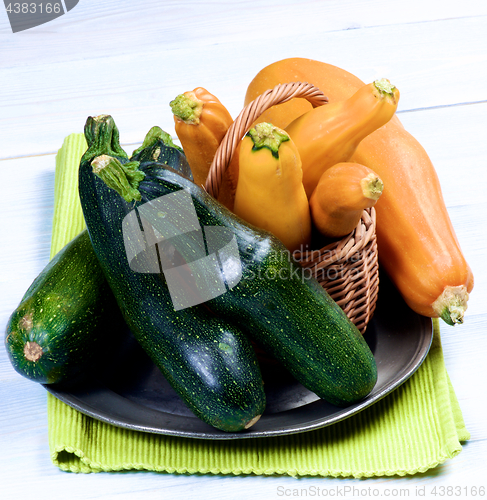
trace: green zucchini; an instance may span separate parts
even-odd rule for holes
[[[147,222],[163,236],[167,229],[167,213],[157,208],[159,200],[178,193],[171,213],[180,213],[183,218],[187,210],[184,193],[190,197],[199,222],[206,230],[209,225],[223,230],[212,232],[212,241],[206,243],[213,248],[223,248],[229,242],[229,233],[236,242],[238,253],[219,254],[224,292],[211,294],[204,305],[218,317],[237,324],[272,356],[281,362],[296,379],[320,397],[338,406],[346,406],[367,396],[377,381],[377,367],[372,353],[359,331],[315,279],[305,275],[303,270],[294,262],[281,242],[271,234],[245,223],[212,198],[202,189],[165,165],[152,161],[134,162],[118,153],[118,130],[109,116],[86,122],[89,133],[99,126],[99,136],[85,156],[80,168],[79,189],[86,220],[99,258],[113,276],[112,287],[122,308],[133,314],[131,328],[145,320],[144,316],[156,306],[148,301],[141,277],[136,278],[127,272],[127,252],[122,240],[123,216],[136,207],[147,218],[144,229],[148,228]],[[201,231],[191,231],[175,240],[159,241],[159,257],[173,263],[179,258],[193,270],[194,290],[204,296],[206,291],[215,287],[213,274],[199,273],[193,262]],[[148,350],[152,349],[156,339],[145,336],[143,340]],[[148,286],[155,287],[156,275],[146,274]],[[131,303],[147,301],[145,308]],[[167,298],[166,311],[173,309]],[[118,278],[122,273],[125,284]],[[161,319],[158,315],[154,320],[160,323]],[[114,215],[114,205],[119,207]]]
[[[148,201],[143,189],[149,174],[138,169],[141,160],[153,161],[152,148],[154,143],[149,136],[130,161],[118,143],[118,131],[111,117],[105,115],[87,120],[85,134],[89,147],[80,164],[78,184],[81,204],[93,247],[120,308],[134,336],[188,407],[203,421],[222,431],[233,432],[247,429],[258,420],[265,408],[265,395],[259,364],[251,343],[238,327],[214,314],[203,304],[180,310],[175,309],[163,274],[134,271],[127,260],[122,222],[140,205]],[[124,164],[124,170],[104,176],[102,161],[92,169],[92,161],[105,153],[117,158],[120,165]],[[173,145],[158,142],[157,160],[174,158],[163,165],[170,165],[178,155]],[[123,185],[120,194],[107,186],[118,182]],[[136,256],[143,265],[143,253]],[[132,242],[138,244],[137,235]]]
[[[150,129],[145,138],[142,145],[132,153],[131,160],[141,162],[158,162],[169,166],[191,180],[193,179],[191,169],[182,149],[173,142],[170,135],[157,126],[155,126]]]
[[[6,330],[5,344],[11,362],[16,371],[30,380],[45,384],[76,384],[92,374],[101,358],[101,353],[106,353],[110,342],[115,338],[120,339],[123,330],[126,326],[91,245],[88,233],[84,230],[57,253],[33,282],[24,295],[19,305],[10,317]]]

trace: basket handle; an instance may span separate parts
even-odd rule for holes
[[[292,82],[290,83],[276,85],[273,89],[268,90],[244,107],[238,116],[229,128],[218,148],[209,170],[205,186],[206,191],[215,198],[217,197],[224,174],[240,141],[247,132],[254,121],[265,111],[272,106],[286,102],[293,98],[305,98],[315,107],[328,103],[328,98],[317,87],[305,82]]]

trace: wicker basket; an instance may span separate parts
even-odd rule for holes
[[[328,292],[362,333],[366,330],[367,325],[375,310],[379,283],[377,250],[375,208],[364,210],[361,220],[355,229],[349,235],[322,248],[293,253],[296,261],[312,275]],[[255,120],[266,110],[272,106],[283,103],[293,98],[305,98],[315,107],[325,104],[329,101],[321,90],[307,83],[294,82],[280,85],[267,91],[243,108],[223,139],[217,151],[209,172],[205,187],[209,194],[216,198],[225,172],[240,141],[245,135]]]

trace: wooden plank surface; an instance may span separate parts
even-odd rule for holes
[[[0,5],[0,177],[2,187],[0,201],[0,327],[4,326],[28,285],[48,261],[52,218],[55,153],[68,133],[81,132],[87,116],[102,113],[113,114],[121,130],[123,144],[129,152],[142,140],[146,131],[155,124],[174,134],[168,102],[179,93],[203,85],[218,96],[235,116],[241,109],[247,85],[260,68],[283,57],[298,56],[319,59],[347,69],[367,82],[384,75],[401,89],[400,119],[425,147],[438,170],[447,206],[460,242],[477,280],[464,325],[453,328],[441,325],[445,361],[472,437],[459,456],[428,472],[411,477],[374,478],[367,481],[279,477],[152,474],[144,472],[82,475],[62,473],[50,463],[47,436],[46,390],[20,377],[11,367],[4,349],[0,351],[0,499],[16,498],[131,499],[138,494],[147,499],[199,498],[217,499],[280,498],[297,487],[311,496],[312,488],[327,488],[331,495],[344,485],[378,489],[384,497],[386,490],[406,488],[410,497],[417,496],[417,488],[440,486],[486,486],[487,431],[485,425],[487,382],[485,323],[487,319],[486,270],[487,239],[484,225],[487,160],[487,1],[316,1],[206,2],[114,1],[96,2],[84,0],[65,16],[41,26],[13,35],[5,11]]]
[[[6,39],[7,50],[0,60],[0,67],[4,84],[0,123],[5,133],[0,158],[8,158],[56,151],[67,130],[80,131],[87,116],[109,111],[117,120],[124,142],[138,142],[154,123],[170,132],[174,130],[168,104],[179,92],[204,85],[222,100],[234,116],[240,111],[248,83],[262,66],[284,57],[301,56],[323,60],[345,68],[366,81],[385,76],[403,90],[399,110],[408,110],[485,100],[482,83],[487,79],[485,15],[455,19],[430,20],[419,23],[388,24],[357,29],[334,30],[328,29],[301,32],[299,21],[295,29],[290,12],[286,17],[281,13],[268,28],[251,27],[246,23],[231,37],[227,28],[223,29],[222,41],[218,43],[193,38],[185,42],[185,30],[177,37],[161,30],[170,40],[154,44],[151,36],[141,28],[129,37],[116,30],[113,37],[92,28],[78,34],[79,26],[67,33],[49,33],[41,37],[38,49],[45,57],[36,57],[32,50],[19,49],[20,64],[13,64],[17,57],[9,35],[1,35],[0,44]],[[198,28],[198,32],[209,30],[213,37],[227,25],[235,26],[235,17],[230,16],[229,22]],[[326,17],[328,2],[312,2],[308,9],[319,7],[322,19]],[[111,30],[112,17],[103,18]],[[114,16],[115,26],[120,28],[118,16]],[[385,10],[386,4],[382,3],[376,10]],[[28,32],[15,36],[27,38]],[[171,26],[171,16],[164,22]],[[135,27],[144,22],[135,20]],[[463,47],[468,47],[468,54],[464,54]],[[28,41],[22,40],[22,46],[28,45]],[[62,59],[55,58],[59,51]]]

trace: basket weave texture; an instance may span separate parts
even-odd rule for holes
[[[360,221],[350,234],[321,248],[293,252],[293,256],[298,264],[308,271],[321,285],[338,304],[360,331],[364,333],[376,307],[379,283],[375,208],[364,210]],[[240,142],[256,119],[266,110],[272,106],[286,102],[293,98],[305,98],[315,107],[326,104],[328,100],[321,90],[306,82],[293,82],[279,85],[265,92],[243,108],[223,139],[216,153],[208,175],[205,188],[210,195],[217,198],[224,174]]]

